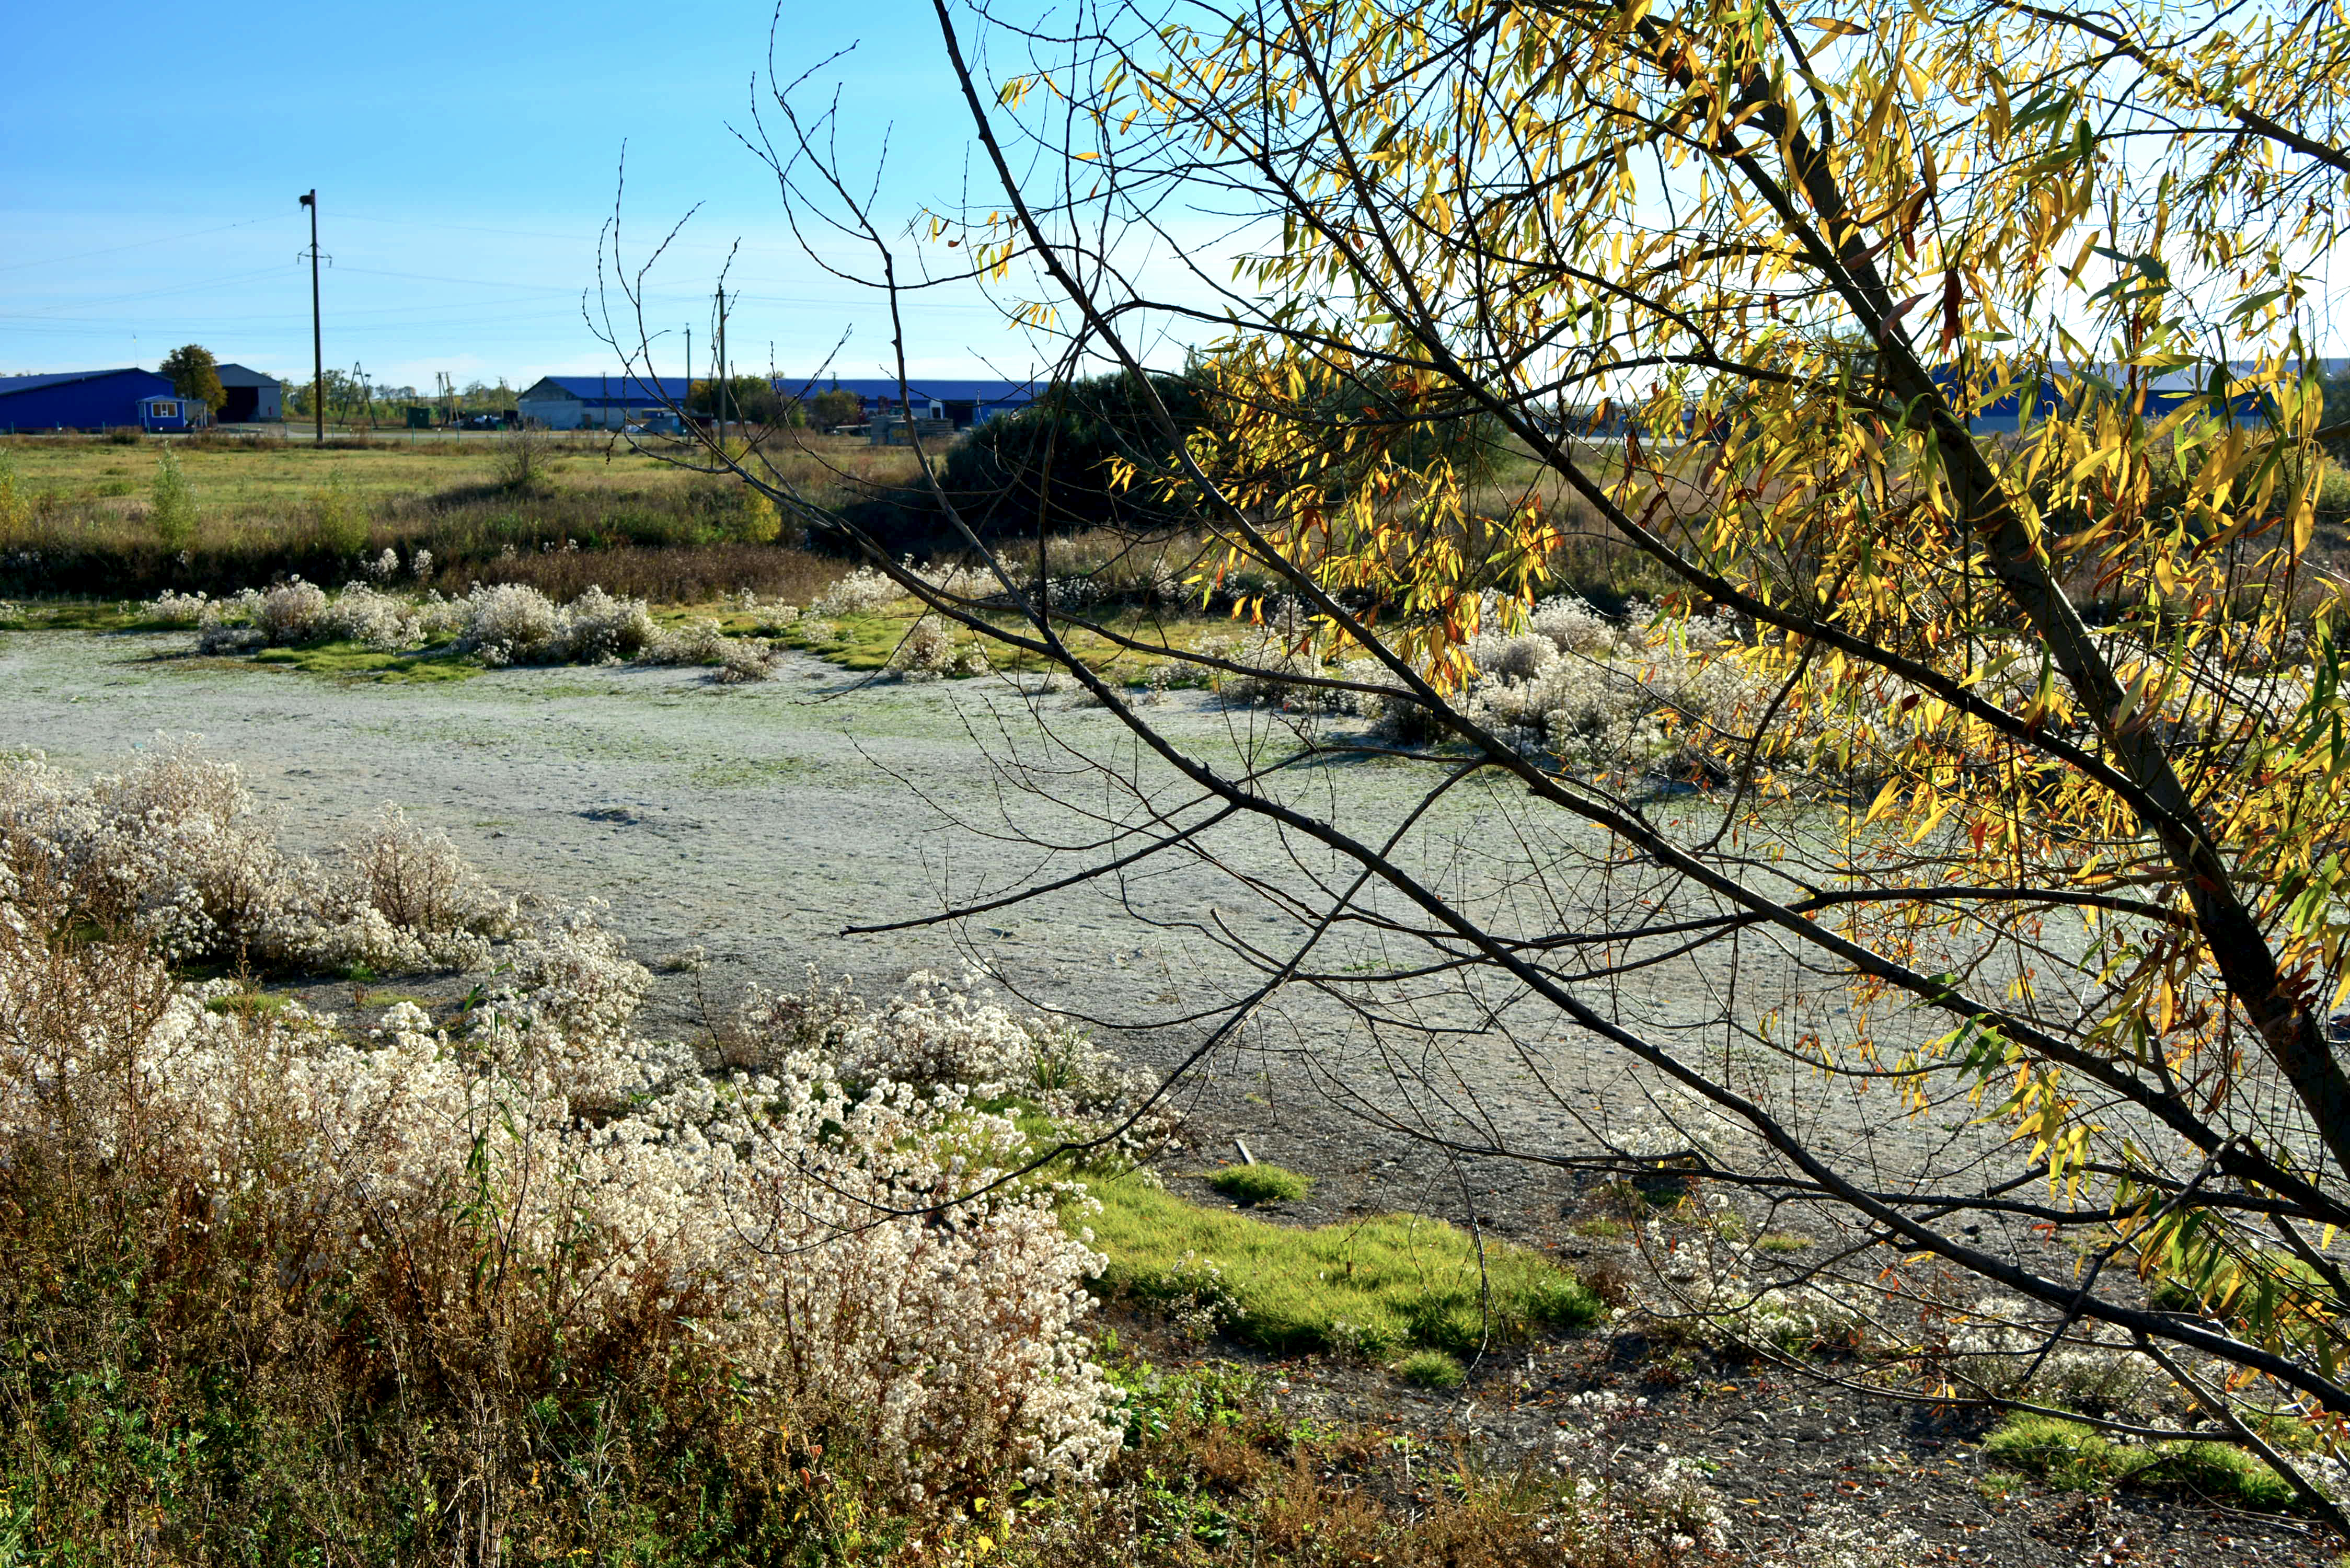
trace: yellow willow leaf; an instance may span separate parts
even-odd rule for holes
[[[1867,826],[1893,808],[1900,791],[1902,781],[1898,777],[1888,780],[1876,798],[1864,819],[1863,826]],[[2350,978],[2345,978],[2345,987],[2350,987]]]
[[[2131,682],[2110,721],[2112,729],[2118,731],[2124,727],[2144,701],[2158,677],[2157,667],[2150,663],[2141,667],[2137,675]]]
[[[1950,808],[1950,801],[1937,796],[1931,812],[1913,833],[1908,836],[1908,842],[1913,845],[1922,842],[1934,829],[1947,814]]]
[[[2315,489],[2316,474],[2314,470],[2297,486],[2287,514],[2293,553],[2297,557],[2305,556],[2314,535],[2315,517]]]

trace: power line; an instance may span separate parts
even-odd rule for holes
[[[59,256],[8,264],[0,267],[0,272],[8,272],[83,259],[226,232],[264,221],[264,217],[255,217],[219,226],[176,235],[165,236]]]

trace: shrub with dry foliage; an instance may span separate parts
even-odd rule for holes
[[[479,968],[518,918],[514,900],[496,895],[463,861],[444,834],[419,828],[390,808],[328,866],[279,849],[274,823],[245,787],[236,765],[207,757],[192,742],[161,742],[127,772],[80,782],[36,755],[0,763],[0,864],[20,887],[38,888],[110,937],[146,942],[170,961],[236,961],[268,969],[369,969],[387,972]]]
[[[1077,1331],[1100,1261],[1059,1226],[1051,1187],[1016,1182],[968,1200],[1027,1151],[1021,1130],[958,1092],[906,1085],[800,1053],[771,1072],[712,1079],[687,1049],[633,1033],[648,976],[590,910],[518,938],[500,990],[450,1019],[400,1002],[369,1033],[216,982],[183,982],[172,964],[229,917],[194,880],[168,919],[125,898],[112,861],[15,823],[86,812],[119,838],[162,837],[182,874],[202,846],[262,841],[234,771],[180,752],[82,792],[34,765],[11,774],[9,853],[0,863],[0,1247],[48,1258],[72,1293],[103,1241],[138,1240],[106,1266],[233,1318],[276,1325],[216,1370],[233,1402],[272,1401],[322,1433],[307,1449],[330,1491],[384,1461],[371,1431],[415,1438],[437,1422],[468,1436],[409,1456],[432,1489],[473,1499],[466,1519],[409,1521],[435,1542],[451,1529],[477,1544],[538,1506],[539,1408],[577,1399],[540,1368],[666,1407],[653,1414],[689,1433],[744,1420],[771,1434],[800,1431],[868,1501],[911,1518],[1013,1485],[1089,1480],[1119,1446],[1116,1400]],[[443,846],[410,836],[356,856],[352,895],[406,930],[473,912],[476,883]],[[47,1298],[0,1290],[16,1343]],[[389,1505],[334,1492],[390,1532]],[[164,805],[110,815],[89,797]]]

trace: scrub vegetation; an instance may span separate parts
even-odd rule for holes
[[[1590,1321],[1594,1304],[1571,1276],[1528,1251],[1474,1244],[1450,1226],[1402,1215],[1311,1231],[1196,1208],[1148,1183],[1132,1155],[1171,1126],[1137,1110],[1155,1084],[1067,1026],[1014,1012],[974,981],[926,974],[872,1004],[840,984],[750,993],[700,1044],[644,1038],[633,1023],[650,979],[592,909],[527,918],[432,836],[392,815],[327,867],[286,854],[234,767],[185,746],[163,746],[122,774],[82,780],[31,757],[0,766],[0,1536],[16,1560],[57,1562],[57,1549],[258,1563],[357,1562],[928,1562],[941,1547],[1049,1562],[1191,1562],[1215,1516],[1291,1541],[1268,1560],[1318,1563],[1317,1533],[1382,1544],[1396,1562],[1501,1563],[1567,1532],[1608,1563],[1636,1563],[1705,1512],[1686,1485],[1600,1511],[1572,1476],[1452,1478],[1432,1513],[1364,1491],[1378,1445],[1278,1418],[1255,1384],[1207,1367],[1168,1375],[1087,1328],[1098,1294],[1153,1293],[1171,1311],[1211,1309],[1261,1343],[1453,1347]],[[373,1021],[316,1012],[260,982],[360,958],[377,970],[470,971],[479,981],[452,1006],[379,995]]]

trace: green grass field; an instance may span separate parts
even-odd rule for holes
[[[613,591],[669,602],[696,602],[747,587],[774,597],[806,597],[839,570],[795,550],[777,548],[782,524],[773,506],[733,479],[706,475],[589,438],[548,438],[539,470],[526,483],[509,483],[503,437],[312,446],[296,441],[114,441],[94,438],[0,438],[0,596],[56,598],[148,597],[163,588],[225,593],[294,574],[337,585],[390,548],[408,574],[420,549],[432,557],[432,585],[460,593],[475,580],[524,581],[567,598],[594,581]],[[826,505],[846,503],[864,486],[899,483],[912,463],[910,454],[837,438],[802,435],[775,456],[789,481]],[[183,483],[192,514],[176,529],[157,512],[157,482],[168,454]]]

